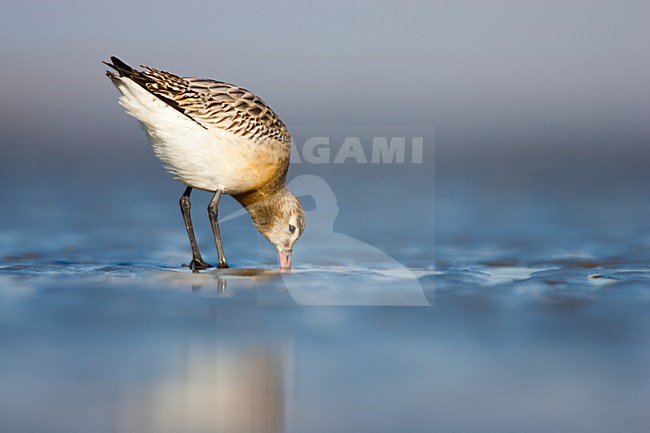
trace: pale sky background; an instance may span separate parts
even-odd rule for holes
[[[146,64],[187,76],[202,76],[236,83],[250,89],[267,101],[289,126],[296,125],[383,125],[430,125],[436,128],[436,147],[443,161],[474,160],[479,166],[483,157],[510,151],[533,155],[566,151],[569,159],[595,155],[635,167],[650,160],[650,1],[551,1],[301,2],[297,1],[207,2],[59,1],[0,1],[0,168],[30,167],[58,158],[110,158],[128,151],[150,159],[149,150],[132,148],[137,124],[116,104],[117,92],[104,75],[102,60],[113,54],[134,65]]]

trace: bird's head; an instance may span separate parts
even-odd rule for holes
[[[285,188],[255,203],[247,208],[257,229],[277,248],[280,271],[288,271],[291,267],[291,254],[295,243],[303,233],[305,225],[305,218],[303,208],[293,194]]]

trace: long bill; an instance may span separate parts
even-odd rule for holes
[[[286,272],[290,271],[291,267],[291,251],[282,250],[278,249],[278,259],[281,273],[282,272]]]

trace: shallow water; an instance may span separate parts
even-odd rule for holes
[[[153,180],[115,179],[86,189],[83,184],[25,182],[3,191],[10,207],[4,207],[0,251],[0,421],[1,431],[66,432],[330,432],[334,431],[413,432],[450,431],[477,432],[647,432],[650,395],[650,275],[648,244],[648,203],[641,203],[633,190],[601,191],[597,202],[578,195],[545,191],[490,188],[481,182],[439,182],[434,190],[365,195],[360,206],[358,191],[373,191],[372,180],[361,183],[333,177],[327,179],[337,202],[315,183],[318,193],[308,218],[308,233],[297,243],[292,274],[277,273],[274,251],[254,230],[246,216],[222,223],[226,252],[233,268],[194,274],[180,265],[191,258],[176,203],[183,189],[158,171]],[[198,239],[207,261],[216,259],[204,208],[210,196],[196,192],[192,197]],[[222,205],[222,216],[238,211],[237,204],[227,198]]]

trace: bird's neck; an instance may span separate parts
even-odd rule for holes
[[[242,206],[248,209],[253,207],[258,206],[267,201],[272,201],[276,195],[280,194],[286,190],[284,182],[273,185],[269,185],[268,187],[251,191],[245,193],[234,195],[233,196]]]
[[[256,226],[261,233],[266,233],[265,227],[267,227],[275,220],[282,210],[284,198],[286,194],[290,194],[284,186],[276,190],[259,190],[243,195],[234,196],[247,210]]]

